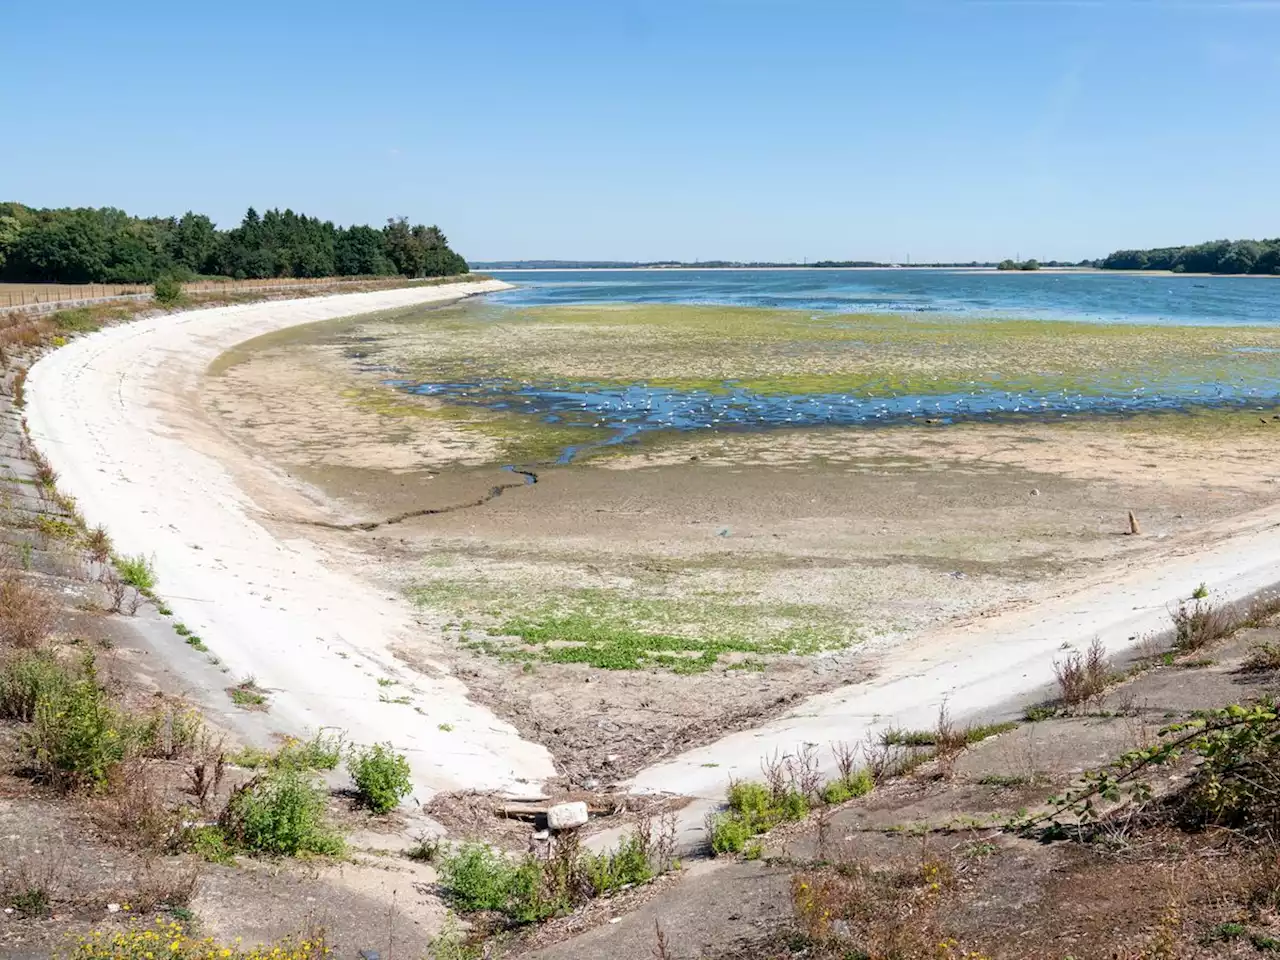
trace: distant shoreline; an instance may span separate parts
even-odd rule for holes
[[[1049,274],[1162,277],[1167,278],[1280,279],[1280,274],[1240,274],[1178,273],[1167,270],[1117,270],[1087,267],[1042,267],[1036,270],[1000,270],[995,267],[981,266],[929,266],[821,267],[800,265],[796,266],[711,266],[705,267],[689,266],[667,267],[633,266],[605,267],[502,267],[478,266],[485,274],[613,272],[775,272],[883,272],[940,271],[1017,276],[1031,276]]]

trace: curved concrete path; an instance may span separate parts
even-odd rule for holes
[[[407,605],[329,564],[312,544],[273,535],[224,465],[191,437],[176,434],[166,411],[196,389],[208,365],[225,350],[254,337],[294,325],[495,291],[508,285],[489,281],[388,290],[192,311],[149,318],[80,337],[35,363],[27,380],[27,417],[32,439],[59,474],[59,487],[76,498],[89,524],[105,524],[119,553],[153,555],[161,594],[180,620],[197,632],[227,667],[228,686],[250,675],[270,691],[270,718],[284,732],[301,733],[325,727],[340,728],[356,743],[390,741],[409,756],[420,799],[436,790],[520,788],[521,782],[543,780],[555,772],[546,748],[521,739],[514,728],[468,698],[466,688],[442,666],[430,676],[410,669],[392,656],[391,645],[402,638],[421,648]]]

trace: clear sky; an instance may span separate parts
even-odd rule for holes
[[[1280,233],[1280,3],[1189,0],[855,2],[558,0],[325,2],[223,0],[215,4],[0,0],[0,130],[0,197],[39,206],[114,205],[140,215],[202,210],[227,227],[249,207],[285,206],[340,222],[380,222],[393,214],[438,224],[467,258],[995,259],[1012,256],[1079,259],[1121,248]]]

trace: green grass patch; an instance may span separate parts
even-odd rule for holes
[[[838,778],[825,785],[822,791],[822,801],[830,805],[837,805],[870,793],[874,788],[874,781],[870,773],[864,770],[855,772],[847,777]]]
[[[725,653],[741,656],[725,666],[732,670],[763,671],[766,665],[761,656],[807,655],[844,648],[860,638],[837,611],[817,605],[752,603],[740,593],[708,593],[682,598],[638,596],[618,590],[587,588],[563,590],[555,598],[530,601],[477,581],[436,581],[412,592],[413,599],[422,605],[449,608],[460,618],[468,613],[487,626],[488,638],[465,640],[475,649],[511,661],[584,664],[601,669],[626,670],[660,668],[683,674],[703,672],[717,666]]]

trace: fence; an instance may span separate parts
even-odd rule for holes
[[[151,285],[129,284],[0,284],[0,309],[10,309],[65,302],[86,302],[151,293]],[[370,283],[370,278],[341,277],[305,279],[293,278],[279,278],[240,280],[202,280],[182,284],[184,291],[194,293],[256,291],[283,288],[321,287],[345,283]]]

